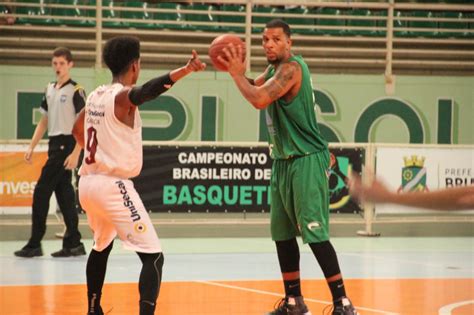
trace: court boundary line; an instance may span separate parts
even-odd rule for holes
[[[204,284],[238,290],[267,295],[274,296],[282,298],[282,294],[266,291],[248,288],[237,286],[216,282],[210,281],[192,281],[192,282]],[[383,314],[392,315],[400,315],[399,313],[380,310],[365,307],[361,307],[357,306],[357,310],[362,310],[374,312]],[[305,298],[305,301],[307,301],[327,305],[332,305],[332,302],[320,300],[309,298]]]
[[[440,308],[438,314],[441,315],[451,315],[452,313],[451,311],[458,307],[471,304],[474,304],[474,300],[467,300],[465,301],[461,301],[456,303],[452,303],[444,306]]]

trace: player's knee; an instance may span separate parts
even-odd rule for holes
[[[158,266],[162,267],[164,264],[164,256],[162,252],[160,252],[159,254],[158,252],[157,266]]]
[[[32,205],[34,210],[40,208],[45,208],[53,193],[53,191],[45,188],[38,188],[40,189],[35,189],[33,195],[33,203]]]
[[[108,254],[110,253],[113,248],[113,243],[114,245],[113,239],[108,246],[102,251],[105,252]]]
[[[153,267],[161,273],[162,268],[164,263],[164,256],[162,252],[154,253],[143,253],[139,252],[136,254],[138,254],[141,260],[144,265],[153,265]]]
[[[161,275],[162,268],[164,264],[164,256],[162,252],[153,254],[152,258],[153,264],[157,271],[158,269]]]
[[[99,250],[92,249],[90,253],[90,256],[97,259],[103,259],[107,260],[110,253],[113,247],[113,240],[108,246],[103,249],[99,251]]]
[[[159,261],[160,271],[162,267],[163,269],[163,265],[165,264],[165,255],[164,257],[163,253],[160,253]]]

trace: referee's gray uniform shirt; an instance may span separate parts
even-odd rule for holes
[[[71,79],[66,82],[58,89],[55,88],[56,82],[49,83],[46,89],[40,108],[40,112],[48,117],[48,136],[51,137],[61,135],[71,135],[73,126],[77,115],[85,105],[85,101],[86,99],[84,89]]]

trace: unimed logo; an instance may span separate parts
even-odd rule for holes
[[[37,183],[36,181],[31,182],[25,181],[1,181],[0,184],[0,194],[3,195],[29,195],[33,194],[34,189]]]

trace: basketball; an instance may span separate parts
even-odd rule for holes
[[[216,58],[219,56],[225,57],[223,50],[226,47],[231,43],[236,47],[241,46],[242,48],[242,61],[246,60],[245,59],[245,46],[242,40],[237,35],[229,34],[224,34],[215,38],[212,42],[209,48],[208,54],[214,67],[218,70],[223,71],[227,71],[227,68]]]

